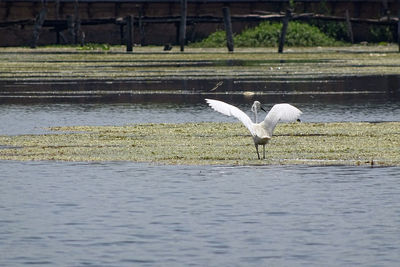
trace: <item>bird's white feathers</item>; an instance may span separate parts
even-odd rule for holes
[[[246,114],[241,110],[238,108],[234,106],[218,100],[208,99],[206,99],[206,101],[210,106],[212,108],[216,111],[228,116],[232,116],[236,118],[242,122],[251,133],[253,136],[255,133],[253,127],[253,123],[247,114]]]
[[[236,118],[242,122],[251,133],[254,138],[260,132],[261,128],[266,131],[266,136],[271,137],[273,133],[274,129],[279,121],[285,121],[287,122],[294,121],[299,118],[302,113],[299,109],[289,104],[278,104],[274,105],[265,118],[260,124],[253,123],[249,116],[242,111],[238,108],[234,106],[218,100],[206,99],[206,102],[216,111],[228,116],[232,116]]]
[[[280,121],[284,121],[289,122],[296,120],[297,120],[302,113],[299,109],[291,105],[286,103],[281,103],[283,104],[275,104],[272,108],[267,115],[268,118],[279,118]]]
[[[282,121],[285,122],[289,122],[294,121],[298,119],[302,113],[299,109],[289,104],[285,103],[281,104],[275,104],[272,108],[268,113],[263,122],[261,122],[261,125],[266,129],[270,136],[272,136],[274,130],[278,122]]]

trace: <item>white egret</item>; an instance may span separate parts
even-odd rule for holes
[[[262,111],[266,112],[264,108],[262,107],[260,102],[258,101],[254,101],[253,106],[252,104],[251,110],[254,114],[255,118],[255,123],[258,123],[258,113],[260,110],[264,110]]]
[[[265,160],[265,146],[271,138],[274,130],[278,122],[283,121],[294,121],[298,119],[302,113],[299,109],[291,105],[286,103],[280,104],[275,104],[272,108],[268,113],[263,121],[259,123],[252,121],[248,115],[238,108],[234,106],[218,100],[209,99],[205,99],[211,108],[225,115],[234,117],[241,121],[250,132],[253,138],[253,139],[258,157],[260,160],[260,156],[258,148],[259,145],[263,145],[263,157]],[[259,101],[255,101],[253,105],[256,112]],[[252,109],[253,112],[253,106]]]

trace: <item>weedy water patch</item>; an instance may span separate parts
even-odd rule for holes
[[[51,128],[54,134],[6,136],[0,136],[0,159],[5,160],[107,161],[126,161],[171,164],[210,165],[208,164],[237,165],[301,164],[312,165],[359,165],[400,166],[400,122],[368,123],[301,123],[281,124],[276,129],[275,135],[267,146],[267,159],[258,161],[252,140],[246,128],[239,123],[205,123],[163,124],[142,124],[123,126],[89,126],[55,127]]]

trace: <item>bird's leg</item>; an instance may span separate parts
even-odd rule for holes
[[[265,159],[265,144],[263,144],[263,159]]]
[[[260,156],[258,148],[258,145],[255,145],[257,154],[258,156],[259,161],[261,159]]]

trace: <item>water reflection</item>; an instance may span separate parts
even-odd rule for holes
[[[9,81],[0,83],[0,103],[117,103],[143,103],[147,102],[158,103],[199,103],[206,97],[217,97],[237,102],[246,102],[256,97],[264,102],[322,102],[326,103],[335,102],[356,102],[367,101],[376,99],[398,101],[400,97],[400,75],[387,75],[381,76],[339,77],[340,78],[314,79],[295,78],[262,80],[256,79],[224,79],[220,80],[210,79],[188,80],[184,79],[154,80],[143,81],[139,80],[106,81],[102,80],[63,81],[13,82]]]
[[[325,80],[301,80],[295,79],[262,81],[258,80],[178,80],[156,81],[92,81],[88,80],[79,82],[45,82],[35,83],[31,82],[17,83],[8,82],[1,84],[0,99],[0,134],[44,133],[46,127],[64,125],[122,125],[135,123],[160,122],[174,123],[208,121],[236,121],[211,111],[203,100],[207,97],[220,99],[234,104],[246,112],[250,112],[250,106],[255,99],[261,101],[266,109],[279,102],[288,102],[300,108],[304,113],[302,120],[308,122],[351,121],[398,121],[400,112],[400,76],[367,76],[365,77],[347,77]]]

